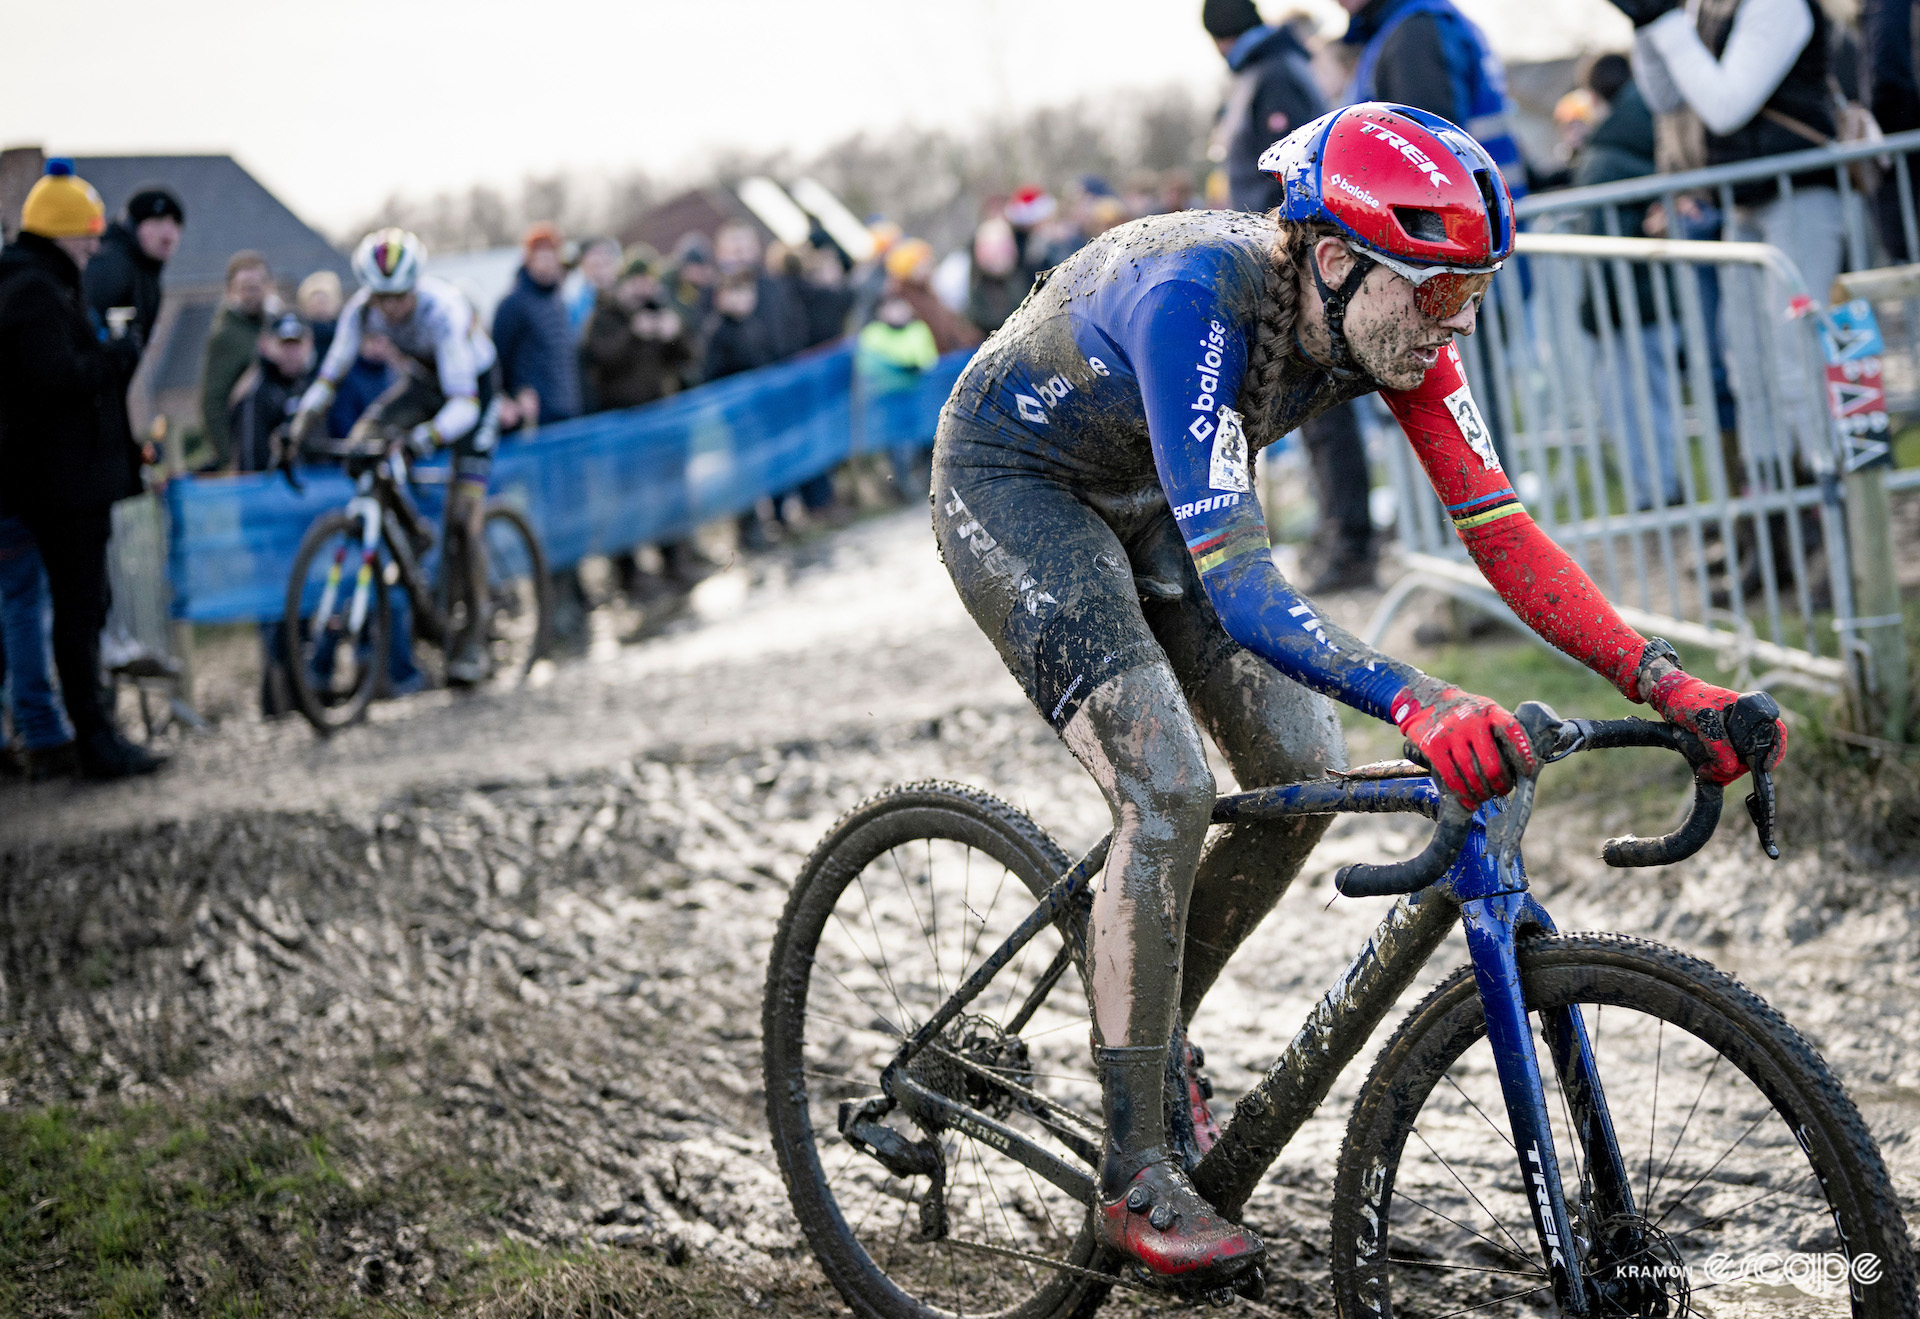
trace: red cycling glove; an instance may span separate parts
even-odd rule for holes
[[[1418,684],[1402,690],[1391,705],[1392,720],[1432,766],[1442,785],[1470,810],[1489,799],[1506,794],[1514,785],[1516,771],[1530,775],[1538,766],[1523,725],[1495,702],[1427,677]]]
[[[1727,740],[1726,712],[1739,698],[1739,693],[1707,683],[1674,667],[1645,687],[1647,703],[1669,721],[1692,732],[1700,739],[1712,756],[1699,772],[1708,780],[1725,786],[1745,774],[1748,768]],[[1771,771],[1784,756],[1788,735],[1783,721],[1776,721],[1775,748],[1764,768]]]

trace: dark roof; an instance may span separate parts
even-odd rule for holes
[[[180,197],[187,216],[180,247],[166,268],[166,282],[173,289],[222,284],[229,256],[248,247],[264,253],[278,282],[291,285],[318,269],[332,269],[351,285],[348,261],[228,155],[199,156],[107,156],[75,158],[75,172],[98,189],[112,219],[140,184],[162,182]]]
[[[649,210],[624,228],[618,235],[624,246],[644,241],[664,255],[669,254],[679,239],[689,232],[700,232],[710,241],[719,227],[729,221],[740,220],[752,225],[766,238],[772,237],[770,231],[728,189],[704,188],[685,192]]]

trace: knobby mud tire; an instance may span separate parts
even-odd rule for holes
[[[486,524],[498,523],[512,529],[510,533],[524,544],[534,589],[536,616],[534,633],[526,656],[514,666],[516,670],[504,675],[516,683],[525,679],[539,660],[547,656],[550,648],[553,610],[552,591],[543,545],[526,516],[513,506],[497,502],[488,502],[481,535],[491,544],[492,540]]]
[[[391,626],[391,606],[383,573],[376,570],[372,580],[373,606],[368,622],[368,643],[371,662],[347,700],[329,706],[314,689],[302,651],[301,623],[305,606],[306,584],[312,561],[334,537],[356,533],[358,522],[341,511],[317,519],[306,531],[291,567],[283,610],[282,633],[287,659],[289,683],[297,708],[320,735],[326,736],[363,718],[387,662],[388,638]]]
[[[1038,899],[1073,862],[1028,816],[986,792],[950,782],[919,782],[898,787],[872,797],[842,816],[808,858],[792,889],[774,941],[763,1008],[763,1054],[769,1128],[796,1217],[822,1269],[854,1313],[864,1319],[933,1319],[947,1312],[922,1303],[889,1278],[852,1232],[827,1182],[813,1130],[803,1054],[806,1003],[818,940],[847,882],[890,847],[927,838],[957,841],[984,851],[1007,866]],[[1086,1319],[1105,1302],[1111,1283],[1057,1271],[1025,1304],[1002,1312],[1004,1319]],[[1081,1228],[1066,1262],[1106,1272],[1112,1267],[1092,1241],[1090,1218]]]
[[[1740,1071],[1789,1123],[1804,1125],[1803,1149],[1826,1184],[1829,1202],[1855,1252],[1873,1251],[1883,1263],[1884,1275],[1852,1309],[1857,1319],[1915,1319],[1915,1263],[1902,1215],[1878,1148],[1854,1104],[1813,1046],[1758,996],[1732,977],[1700,960],[1650,941],[1609,934],[1570,934],[1526,938],[1517,948],[1527,1003],[1534,1010],[1581,1003],[1617,1004],[1691,1033]],[[1373,1225],[1383,1216],[1410,1130],[1440,1079],[1468,1048],[1485,1037],[1484,1017],[1471,965],[1455,971],[1409,1014],[1382,1051],[1355,1103],[1337,1168],[1332,1211],[1332,1270],[1337,1311],[1345,1319],[1392,1319],[1391,1270],[1363,1262],[1362,1249],[1380,1250]],[[1365,1190],[1369,1166],[1385,1193],[1370,1202]],[[1543,1059],[1543,1080],[1552,1088],[1557,1078]]]

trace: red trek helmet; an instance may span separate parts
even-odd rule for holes
[[[1291,222],[1326,222],[1340,230],[1362,263],[1338,302],[1340,311],[1372,263],[1384,264],[1416,285],[1416,302],[1425,314],[1444,320],[1484,293],[1514,245],[1513,202],[1499,168],[1484,148],[1463,130],[1443,118],[1409,106],[1371,101],[1339,109],[1303,126],[1266,149],[1258,164],[1285,186],[1278,217]]]

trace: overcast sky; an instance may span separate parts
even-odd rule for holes
[[[52,155],[232,152],[309,221],[337,232],[397,191],[418,197],[483,181],[511,187],[531,172],[645,169],[668,176],[691,171],[716,145],[808,153],[857,130],[882,132],[902,122],[954,126],[1084,95],[1180,82],[1210,96],[1219,86],[1223,65],[1198,24],[1199,0],[542,0],[530,4],[492,0],[86,0],[82,3],[9,5],[6,42],[15,53],[0,84],[0,146],[40,144]],[[1631,28],[1605,0],[1459,0],[1508,59],[1538,59],[1627,45]],[[1342,21],[1331,0],[1317,0],[1335,32]]]

